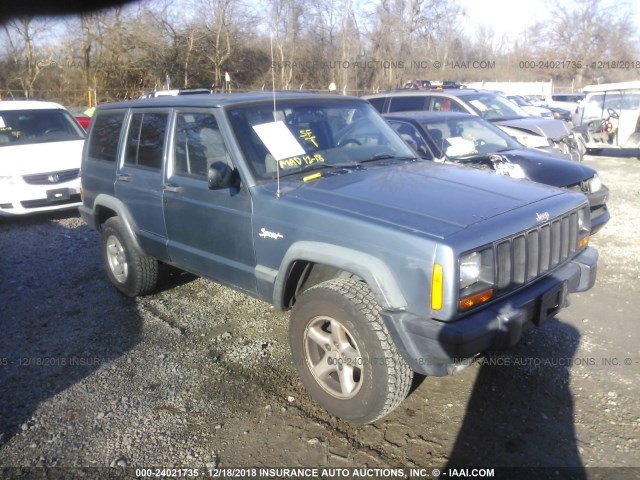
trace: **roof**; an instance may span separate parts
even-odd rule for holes
[[[25,100],[7,100],[5,101],[0,101],[0,111],[26,110],[45,109],[65,109],[62,105],[56,103],[50,102],[41,101]]]
[[[356,97],[347,97],[334,94],[326,94],[306,92],[275,92],[266,91],[262,92],[236,93],[196,94],[172,96],[163,96],[156,98],[141,99],[100,105],[97,109],[101,110],[114,108],[121,108],[168,107],[184,106],[193,107],[222,107],[232,105],[239,105],[266,102],[273,102],[275,96],[276,101],[308,99],[328,101],[342,99],[358,100],[364,101]]]
[[[484,90],[479,90],[466,88],[462,89],[454,89],[447,88],[443,89],[427,89],[423,90],[419,89],[406,89],[392,90],[363,96],[364,99],[392,96],[396,97],[401,96],[441,96],[445,95],[454,96],[462,96],[479,93],[497,93]]]
[[[383,114],[383,117],[389,119],[396,119],[398,120],[403,119],[417,121],[445,120],[460,118],[460,119],[467,118],[472,118],[477,120],[478,116],[470,113],[456,112],[426,111],[421,111],[396,112]]]
[[[634,89],[640,89],[640,81],[632,81],[628,82],[610,83],[605,84],[591,85],[585,86],[583,89],[584,92],[599,92],[619,90]]]

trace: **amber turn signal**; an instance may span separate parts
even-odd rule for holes
[[[493,297],[494,291],[493,289],[489,289],[484,291],[463,299],[459,303],[459,310],[462,311],[467,310],[482,303],[485,303]]]
[[[577,245],[577,250],[581,249],[582,248],[588,244],[589,240],[589,235],[586,235],[586,236],[579,240],[578,244]]]
[[[432,281],[431,292],[431,308],[434,310],[441,310],[443,302],[443,269],[441,265],[435,263],[433,267]]]

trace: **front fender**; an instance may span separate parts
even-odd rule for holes
[[[332,266],[356,275],[364,280],[372,291],[378,303],[382,308],[390,310],[400,310],[407,307],[407,302],[391,269],[377,257],[360,251],[340,246],[310,241],[302,241],[293,243],[284,256],[275,280],[273,296],[273,304],[282,309],[284,305],[284,295],[288,274],[293,263],[300,260]]]

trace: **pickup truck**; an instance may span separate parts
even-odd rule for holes
[[[115,287],[126,296],[152,295],[158,279],[158,265],[162,262],[252,295],[290,312],[290,350],[302,381],[314,399],[330,413],[356,423],[372,423],[397,407],[408,393],[414,373],[443,376],[452,373],[487,349],[506,349],[517,343],[528,326],[540,325],[567,305],[567,294],[591,289],[596,279],[597,251],[588,246],[590,227],[589,204],[584,194],[481,171],[421,161],[371,105],[359,98],[295,92],[291,93],[210,94],[155,98],[99,106],[91,122],[81,167],[83,203],[79,210],[87,223],[101,233],[105,271]]]

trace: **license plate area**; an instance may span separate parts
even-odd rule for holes
[[[47,201],[53,203],[62,201],[66,201],[70,199],[70,189],[66,188],[47,190]]]
[[[537,326],[541,324],[558,313],[558,312],[567,305],[568,287],[567,282],[565,281],[557,285],[545,293],[542,297],[540,303],[540,308],[536,319],[534,319],[534,322]]]

